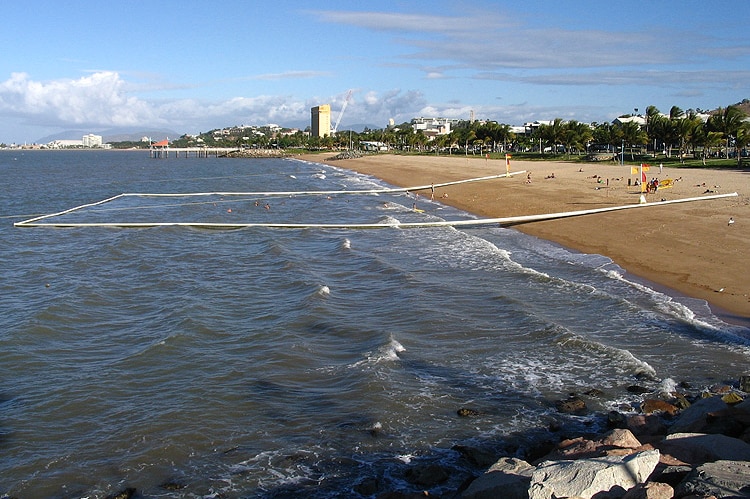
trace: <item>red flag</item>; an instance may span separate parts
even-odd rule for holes
[[[642,183],[646,183],[647,181],[646,173],[644,172],[642,172]]]

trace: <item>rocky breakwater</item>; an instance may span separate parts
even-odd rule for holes
[[[750,497],[750,398],[745,400],[748,381],[743,379],[739,385],[743,390],[726,386],[719,386],[692,396],[679,390],[668,393],[643,393],[641,402],[626,412],[614,412],[604,415],[610,429],[600,434],[563,438],[551,449],[536,449],[542,456],[528,461],[515,457],[503,457],[455,496],[464,499],[552,499],[556,498],[695,499]],[[568,399],[557,401],[557,411],[583,414],[587,402],[581,397],[572,394]],[[631,391],[637,392],[640,387],[634,386]]]
[[[345,150],[333,156],[326,158],[327,161],[331,161],[360,158],[365,155],[361,152],[356,150]]]
[[[289,153],[282,149],[262,149],[249,148],[245,149],[240,149],[226,153],[223,157],[232,158],[283,158],[291,156]]]

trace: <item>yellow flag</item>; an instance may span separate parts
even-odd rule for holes
[[[639,171],[638,167],[631,167],[631,173],[632,175],[636,175],[640,172]]]
[[[642,171],[644,172],[648,172],[650,169],[650,165],[648,164],[643,164],[642,167]]]

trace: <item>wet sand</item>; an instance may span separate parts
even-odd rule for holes
[[[736,192],[740,196],[715,200],[676,204],[515,225],[516,230],[552,241],[576,251],[606,255],[630,274],[683,295],[706,300],[716,314],[730,322],[750,325],[750,191],[750,172],[739,170],[664,168],[660,175],[658,163],[647,174],[649,178],[674,179],[674,187],[645,195],[648,202]],[[638,176],[631,174],[631,167],[610,162],[585,164],[547,161],[516,161],[511,159],[511,172],[523,170],[531,173],[530,183],[526,174],[435,189],[435,200],[483,217],[500,217],[581,210],[640,203],[640,186],[628,186],[628,178],[634,183]],[[377,177],[391,184],[405,187],[505,173],[505,160],[489,160],[479,157],[407,156],[383,154],[342,160],[327,159],[332,155],[308,155],[304,159],[329,164]],[[422,199],[430,197],[430,188],[420,193]]]

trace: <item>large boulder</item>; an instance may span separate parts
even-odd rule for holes
[[[729,497],[750,497],[750,463],[735,461],[717,461],[704,464],[694,469],[676,489],[677,496],[682,497],[689,494],[704,496]]]
[[[669,433],[703,433],[709,423],[709,414],[726,410],[730,407],[719,396],[702,398],[689,407],[682,411],[675,422],[669,427]]]
[[[550,461],[539,464],[532,475],[528,499],[550,499],[554,497],[570,497],[574,496],[589,498],[597,494],[604,494],[611,491],[616,494],[622,495],[637,484],[645,482],[659,463],[659,450],[649,450],[626,456],[610,456],[572,461]]]
[[[507,499],[527,499],[529,486],[534,467],[523,460],[505,457],[495,463],[486,473],[474,480],[461,496],[462,499],[494,499],[500,497]]]
[[[582,437],[564,440],[558,444],[557,448],[542,458],[536,461],[535,464],[544,461],[571,460],[603,456],[610,454],[623,455],[633,453],[643,445],[629,430],[616,428],[596,440],[592,440]]]
[[[680,433],[669,435],[662,441],[654,445],[663,453],[667,454],[681,461],[695,465],[718,460],[750,461],[750,444],[739,439],[719,434]]]

